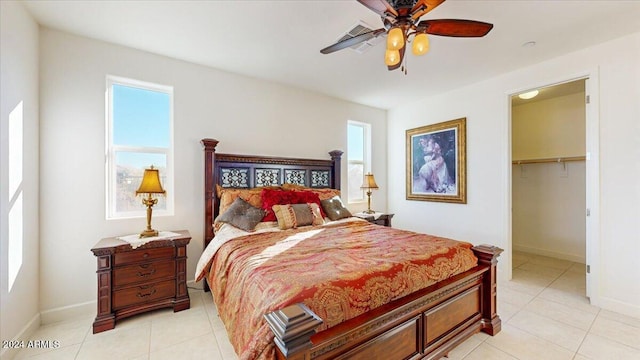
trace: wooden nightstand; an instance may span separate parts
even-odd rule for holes
[[[106,238],[99,241],[91,250],[97,258],[98,299],[97,304],[97,315],[93,324],[93,333],[113,329],[117,320],[148,311],[166,307],[173,307],[174,312],[190,308],[190,300],[186,285],[186,268],[187,252],[186,247],[192,237],[187,230],[175,231],[181,235],[167,239],[151,241],[135,249],[127,242],[114,238]]]
[[[380,225],[382,226],[391,227],[391,220],[395,214],[379,213],[369,214],[360,212],[353,215],[364,219],[374,224]]]

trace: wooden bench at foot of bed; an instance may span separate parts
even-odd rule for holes
[[[277,359],[299,360],[318,359],[349,359],[439,359],[460,343],[480,331],[493,335],[500,331],[501,321],[496,312],[496,284],[497,259],[502,249],[493,246],[481,245],[473,247],[474,254],[478,257],[478,266],[460,274],[368,312],[360,316],[323,331],[316,333],[315,329],[322,323],[321,319],[305,306],[298,304],[264,315],[275,335]]]

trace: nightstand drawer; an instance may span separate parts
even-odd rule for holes
[[[113,275],[113,286],[117,287],[120,286],[140,282],[150,282],[157,279],[175,277],[175,260],[170,261],[153,261],[141,264],[121,267],[114,270]]]
[[[124,264],[128,264],[140,261],[145,261],[154,259],[169,258],[174,257],[174,247],[162,247],[164,248],[150,249],[143,249],[134,251],[118,253],[114,254],[114,264],[115,266]]]
[[[170,298],[175,296],[175,279],[164,281],[157,283],[138,286],[114,291],[113,296],[113,308],[116,309],[122,308],[127,306],[139,304],[164,298]]]

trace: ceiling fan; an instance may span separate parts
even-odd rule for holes
[[[419,18],[443,3],[446,0],[356,0],[361,4],[380,15],[385,27],[361,34],[352,38],[340,41],[321,50],[321,54],[327,54],[350,47],[383,35],[387,37],[387,48],[385,54],[385,63],[390,71],[400,67],[404,56],[407,42],[412,42],[412,50],[415,55],[423,55],[429,50],[429,43],[427,34],[454,37],[483,37],[493,28],[492,24],[478,21],[457,19],[447,19],[425,20],[419,21]]]

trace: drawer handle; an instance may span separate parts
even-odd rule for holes
[[[137,296],[139,298],[144,298],[152,295],[156,293],[157,290],[154,288],[149,292],[144,294],[142,293],[138,293]]]
[[[143,254],[143,258],[148,258],[149,257],[149,253],[144,252],[146,253]]]
[[[137,275],[140,277],[145,277],[150,276],[154,274],[155,274],[156,270],[154,267],[151,271],[144,273],[143,273],[139,271],[138,273],[137,271]]]

